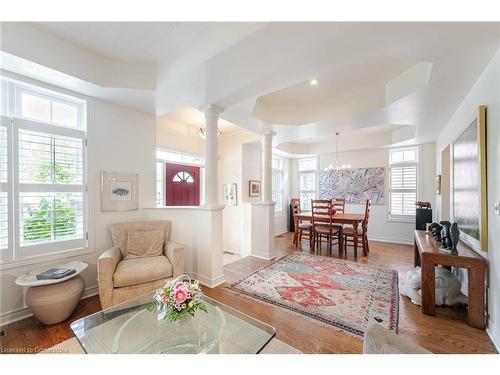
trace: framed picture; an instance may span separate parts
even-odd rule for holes
[[[235,206],[238,204],[237,201],[237,184],[235,183],[231,183],[229,184],[224,184],[223,186],[224,198],[224,204],[227,206]]]
[[[476,250],[487,251],[488,245],[487,204],[486,145],[486,107],[481,105],[472,118],[454,141],[452,146],[453,186],[453,218],[458,224],[460,231],[460,239]]]
[[[441,195],[441,175],[437,175],[435,179],[435,187],[436,193],[437,195]]]
[[[261,182],[256,180],[249,180],[249,196],[252,197],[260,197],[261,193]]]
[[[110,172],[103,171],[101,174],[101,211],[113,211],[134,210],[138,209],[138,188],[139,174],[130,174]]]

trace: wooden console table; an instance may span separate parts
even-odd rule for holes
[[[426,233],[422,230],[416,230],[414,244],[414,260],[415,266],[421,266],[422,276],[422,287],[421,291],[422,305],[422,312],[429,315],[435,315],[435,265],[459,267],[468,269],[468,324],[477,328],[484,329],[485,325],[485,274],[486,260],[460,241],[457,247],[459,254],[455,256],[439,250],[441,243],[435,240],[432,235]]]

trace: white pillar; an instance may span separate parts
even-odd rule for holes
[[[206,125],[205,130],[206,137],[205,142],[205,207],[215,207],[219,206],[218,189],[218,150],[217,146],[218,140],[218,125],[219,115],[223,112],[223,108],[212,104],[204,112]]]
[[[272,203],[272,140],[275,133],[271,131],[268,131],[263,134],[262,141],[262,169],[263,173],[262,178],[263,192],[261,201],[264,203]]]

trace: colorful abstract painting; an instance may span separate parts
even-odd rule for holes
[[[383,167],[378,167],[374,168],[354,168],[339,170],[321,171],[319,181],[319,199],[343,198],[349,203],[364,203],[367,199],[371,199],[372,204],[384,204],[384,185],[385,171]]]

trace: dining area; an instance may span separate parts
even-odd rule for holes
[[[362,250],[362,256],[365,257],[369,255],[368,228],[371,204],[371,200],[367,198],[364,204],[364,213],[352,213],[346,212],[346,202],[344,198],[321,199],[312,199],[310,203],[310,210],[306,211],[302,209],[300,198],[291,198],[291,209],[293,216],[294,228],[293,245],[300,248],[304,242],[308,244],[311,252],[316,253],[321,253],[322,248],[326,248],[328,254],[333,256],[333,248],[337,248],[339,258],[347,258],[348,252],[351,248],[355,259],[358,255],[358,250]]]

